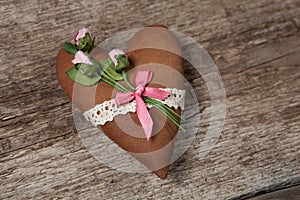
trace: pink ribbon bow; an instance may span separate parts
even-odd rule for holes
[[[153,74],[153,72],[148,70],[141,70],[136,73],[135,84],[136,84],[136,88],[134,92],[118,92],[115,99],[118,106],[129,102],[134,99],[136,100],[136,110],[138,118],[144,130],[144,131],[148,141],[149,140],[151,136],[153,124],[153,122],[147,108],[145,103],[142,98],[142,96],[148,96],[146,97],[162,100],[166,99],[166,98],[173,93],[165,91],[157,88],[147,87],[145,86],[151,81]]]

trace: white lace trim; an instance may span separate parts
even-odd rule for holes
[[[95,126],[100,125],[104,125],[107,121],[112,121],[115,116],[122,114],[126,114],[130,112],[136,112],[136,101],[134,100],[128,103],[123,105],[117,106],[114,99],[107,101],[97,105],[89,110],[84,112],[83,114],[85,118],[89,121]],[[184,111],[185,90],[180,90],[173,88],[161,88],[159,89],[164,90],[172,93],[169,97],[164,100],[157,100],[168,106],[177,109],[180,107]],[[147,107],[149,108],[153,107],[147,103]]]

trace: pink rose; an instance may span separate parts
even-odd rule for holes
[[[73,64],[81,63],[88,64],[92,65],[92,63],[89,59],[87,55],[83,52],[81,51],[77,51],[77,54],[76,52],[75,57],[72,61]]]
[[[83,28],[79,30],[75,36],[73,41],[76,45],[80,44],[78,42],[79,39],[85,37],[86,32],[87,33],[91,34],[90,35],[92,39],[92,33],[88,30],[90,29],[84,28]]]
[[[114,49],[112,50],[108,53],[109,56],[112,60],[115,66],[119,65],[118,64],[118,62],[116,58],[114,57],[118,55],[124,55],[122,54],[126,55],[125,54],[122,50],[118,49]]]

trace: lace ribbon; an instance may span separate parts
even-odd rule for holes
[[[107,101],[97,105],[94,107],[83,113],[84,117],[89,121],[95,126],[100,125],[104,125],[107,121],[112,121],[115,116],[122,114],[126,114],[130,112],[136,112],[136,101],[134,100],[126,104],[125,104],[118,106],[117,105],[114,99]],[[167,91],[172,93],[169,97],[164,100],[157,100],[170,107],[172,107],[176,109],[181,108],[183,111],[184,109],[185,90],[181,90],[174,88],[159,88],[162,90]],[[147,103],[147,107],[149,108],[153,107]]]

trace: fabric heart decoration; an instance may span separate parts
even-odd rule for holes
[[[99,128],[113,141],[121,148],[129,153],[161,178],[167,178],[173,147],[173,140],[180,127],[180,115],[184,105],[183,61],[180,55],[180,48],[176,39],[164,25],[153,25],[144,28],[137,32],[127,43],[126,55],[123,51],[117,49],[107,52],[94,46],[94,39],[89,29],[81,29],[76,36],[73,43],[66,43],[63,49],[59,51],[56,60],[57,79],[64,92],[83,113],[87,120]],[[130,134],[115,121],[127,121],[129,116],[140,128],[136,135]],[[159,153],[147,157],[147,153],[155,152],[164,149]],[[162,127],[158,125],[164,119]],[[111,105],[110,109],[104,108]],[[74,78],[75,74],[78,79]]]

